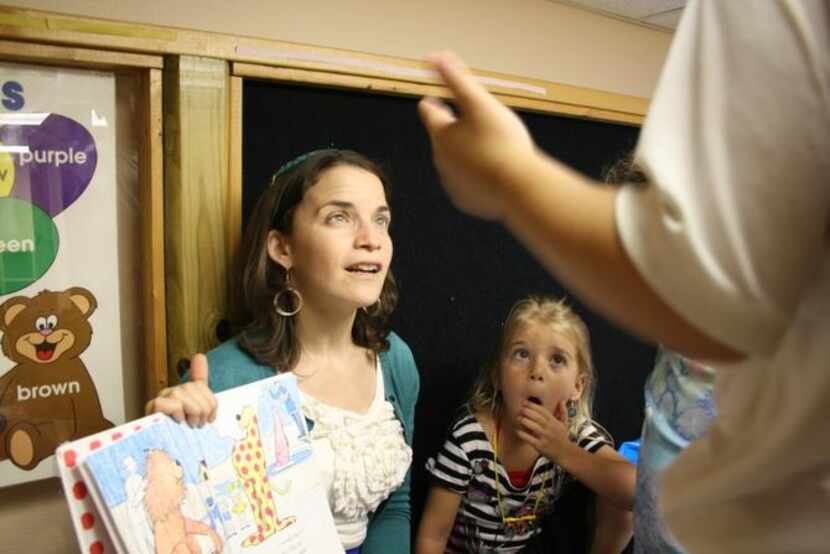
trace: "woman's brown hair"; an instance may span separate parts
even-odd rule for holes
[[[239,258],[241,271],[233,296],[237,297],[237,325],[242,328],[239,339],[239,345],[258,362],[272,367],[279,372],[290,371],[299,362],[300,346],[297,339],[294,318],[278,315],[274,307],[274,298],[281,291],[285,290],[286,270],[270,258],[267,251],[267,240],[270,230],[276,230],[290,237],[295,209],[309,189],[315,185],[326,170],[343,165],[358,167],[376,175],[382,183],[387,203],[390,196],[388,178],[378,165],[361,154],[348,150],[326,149],[307,153],[289,162],[276,171],[269,185],[256,204],[245,233]],[[397,304],[398,289],[391,270],[387,274],[379,299],[374,305],[357,311],[352,331],[353,343],[378,353],[388,349],[389,319]]]

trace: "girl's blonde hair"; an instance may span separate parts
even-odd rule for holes
[[[501,415],[503,404],[500,381],[502,360],[517,328],[523,323],[532,322],[549,325],[552,332],[562,335],[572,341],[576,348],[578,375],[584,379],[582,394],[577,402],[576,416],[570,419],[569,431],[573,436],[580,427],[591,419],[596,380],[591,354],[589,333],[587,327],[580,317],[565,303],[564,299],[556,299],[546,296],[532,295],[518,301],[512,306],[504,323],[498,347],[489,361],[484,365],[475,385],[469,403],[474,412],[485,411],[497,418]]]

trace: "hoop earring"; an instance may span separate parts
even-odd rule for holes
[[[284,317],[291,317],[299,313],[303,305],[303,300],[301,295],[297,289],[291,284],[291,274],[289,268],[286,272],[285,288],[276,294],[273,301],[274,308],[277,314]],[[280,301],[283,294],[288,294],[293,296],[295,306],[293,310],[286,310],[280,306],[281,302]]]

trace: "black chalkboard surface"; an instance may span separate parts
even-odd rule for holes
[[[654,348],[636,340],[584,306],[542,268],[502,227],[467,217],[450,206],[432,165],[429,141],[416,113],[417,99],[360,92],[287,85],[247,80],[244,85],[243,126],[243,224],[272,173],[284,162],[305,151],[327,147],[354,149],[381,163],[390,174],[393,190],[392,206],[395,254],[392,266],[402,292],[393,328],[411,346],[421,374],[421,393],[416,416],[415,456],[412,468],[413,535],[417,526],[428,486],[423,463],[438,450],[456,407],[466,399],[474,377],[496,343],[501,322],[512,302],[531,292],[566,296],[590,328],[594,361],[599,375],[594,417],[620,442],[638,438],[643,414],[643,383],[654,361]],[[634,127],[533,113],[521,114],[541,148],[595,179],[622,154],[635,146],[638,130]]]

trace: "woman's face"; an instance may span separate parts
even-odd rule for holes
[[[393,249],[389,228],[391,215],[380,179],[373,173],[358,167],[347,165],[338,165],[323,172],[317,182],[307,190],[302,200],[296,207],[290,236],[272,230],[269,236],[268,247],[270,257],[284,267],[290,269],[294,285],[302,294],[304,303],[314,306],[321,310],[342,309],[351,310],[374,304],[379,298],[391,261]]]
[[[533,321],[518,324],[501,359],[501,386],[506,414],[510,417],[516,417],[523,403],[528,400],[539,404],[551,412],[555,412],[557,405],[568,400],[578,400],[582,392],[584,380],[579,373],[576,345],[569,338],[552,330],[550,325]]]

